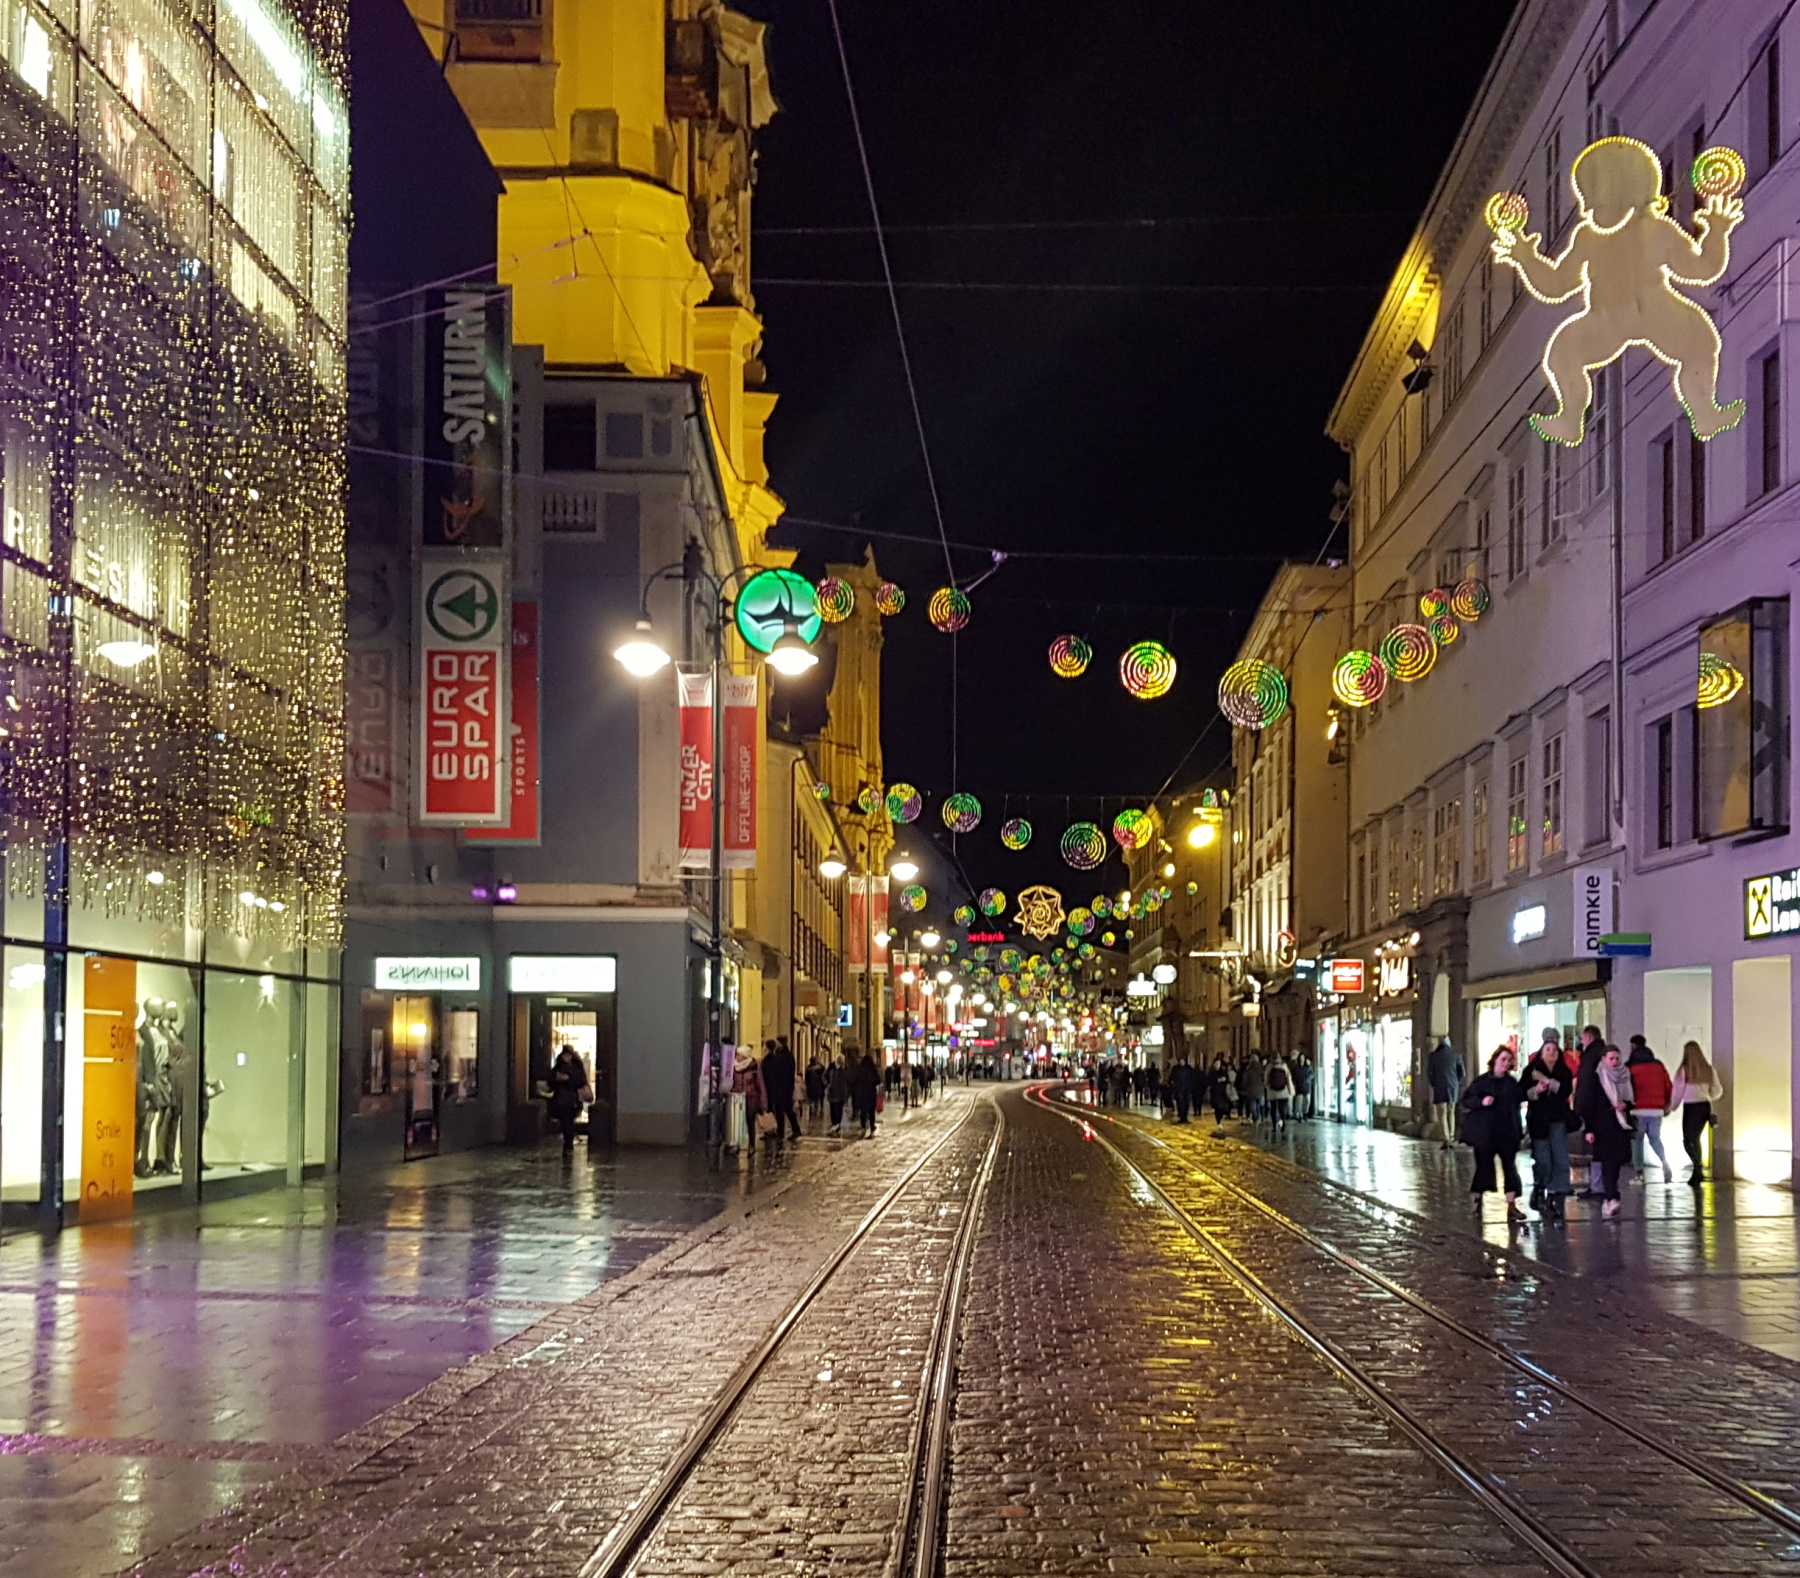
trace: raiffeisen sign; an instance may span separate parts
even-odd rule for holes
[[[1746,879],[1744,886],[1745,940],[1753,940],[1784,936],[1800,933],[1800,866],[1785,871]]]

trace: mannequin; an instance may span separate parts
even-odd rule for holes
[[[154,999],[143,1001],[137,1035],[137,1128],[134,1173],[140,1178],[173,1170],[168,1154],[173,1130],[168,1042],[163,1020],[165,1005]]]

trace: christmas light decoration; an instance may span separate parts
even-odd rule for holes
[[[1097,895],[1091,904],[1090,909],[1094,915],[1103,919],[1111,914],[1111,901],[1104,895]]]
[[[1068,913],[1066,920],[1068,930],[1077,937],[1085,937],[1094,929],[1096,922],[1091,910],[1084,907],[1078,907]]]
[[[1048,649],[1049,666],[1054,674],[1065,679],[1072,679],[1083,674],[1092,660],[1092,649],[1088,642],[1076,635],[1060,635],[1052,640]]]
[[[1199,890],[1197,881],[1189,881],[1186,886],[1186,891],[1189,896],[1197,895]]]
[[[1137,850],[1146,846],[1156,833],[1156,821],[1141,809],[1129,808],[1119,813],[1114,820],[1112,828],[1113,840],[1124,850]]]
[[[1085,941],[1079,945],[1078,952],[1080,958],[1085,960],[1094,957],[1095,949],[1093,944]]]
[[[1432,639],[1439,647],[1451,645],[1460,638],[1461,628],[1457,621],[1448,615],[1439,615],[1428,620],[1427,628]]]
[[[958,834],[965,834],[973,831],[981,821],[982,810],[979,800],[971,794],[957,793],[947,797],[941,808],[941,816],[946,827]]]
[[[974,907],[967,904],[956,906],[951,916],[955,925],[966,927],[974,923],[976,912]]]
[[[1167,694],[1176,679],[1177,662],[1167,648],[1153,641],[1135,643],[1121,656],[1119,668],[1121,683],[1128,693],[1140,700],[1155,699]]]
[[[826,576],[819,581],[815,589],[815,598],[820,616],[827,623],[841,623],[850,618],[854,610],[855,602],[854,590],[849,583],[836,576]]]
[[[1020,949],[1008,947],[1002,950],[999,956],[999,961],[1006,970],[1016,972],[1022,964],[1022,955]]]
[[[1012,851],[1024,850],[1030,843],[1033,830],[1030,822],[1021,818],[1010,818],[1002,824],[1000,835],[1003,846]]]
[[[1286,711],[1289,700],[1289,687],[1285,676],[1274,666],[1259,659],[1244,659],[1232,664],[1221,678],[1218,690],[1218,705],[1227,720],[1236,726],[1251,730],[1260,730],[1276,722]]]
[[[922,798],[918,790],[910,784],[899,783],[889,786],[885,798],[886,809],[891,820],[903,824],[911,824],[922,812]]]
[[[1061,893],[1045,885],[1036,885],[1023,890],[1018,897],[1019,907],[1013,918],[1020,930],[1031,937],[1045,938],[1059,929],[1063,919]],[[1031,962],[1035,973],[1047,973],[1049,967],[1041,955],[1034,955]]]
[[[943,587],[934,592],[928,606],[928,616],[933,626],[943,633],[956,633],[967,626],[972,611],[971,599],[956,587]]]
[[[1114,946],[1116,942],[1116,936],[1114,932],[1109,930],[1102,935],[1101,941],[1103,946],[1110,948]]]
[[[1726,146],[1714,146],[1704,150],[1696,157],[1691,168],[1691,183],[1698,198],[1706,200],[1735,197],[1747,181],[1747,164],[1742,154]]]
[[[1516,237],[1522,234],[1525,226],[1529,221],[1529,205],[1524,195],[1516,192],[1497,192],[1490,196],[1484,208],[1484,219],[1489,228],[1499,236],[1510,235]]]
[[[1739,198],[1741,157],[1725,147],[1705,150],[1695,162],[1694,175],[1707,185],[1703,204],[1693,216],[1698,238],[1669,216],[1660,158],[1652,147],[1631,137],[1611,136],[1594,141],[1576,157],[1569,174],[1580,215],[1562,251],[1553,261],[1540,250],[1539,237],[1500,227],[1491,248],[1497,261],[1513,268],[1533,297],[1549,305],[1579,299],[1579,309],[1559,323],[1547,340],[1541,366],[1559,406],[1554,413],[1534,413],[1527,419],[1541,438],[1571,446],[1580,445],[1593,395],[1591,373],[1614,362],[1632,345],[1642,346],[1670,367],[1672,384],[1696,438],[1705,441],[1737,425],[1745,411],[1744,401],[1716,404],[1721,339],[1708,312],[1674,287],[1713,285],[1729,266],[1731,233],[1744,216]]]
[[[1745,678],[1741,670],[1727,659],[1715,653],[1703,651],[1699,654],[1699,673],[1696,704],[1699,709],[1709,709],[1724,705],[1737,696],[1745,684]]]
[[[1426,621],[1446,615],[1451,611],[1451,592],[1443,588],[1436,588],[1422,594],[1419,599],[1419,610],[1422,619]]]
[[[923,886],[915,883],[904,886],[899,896],[900,906],[906,911],[916,913],[924,909],[927,899],[927,891]]]
[[[823,802],[828,802],[832,796],[831,786],[827,783],[821,782],[816,784],[814,790],[816,798]]]
[[[1392,677],[1408,683],[1415,682],[1429,673],[1436,661],[1436,645],[1427,629],[1417,624],[1401,624],[1390,631],[1378,645],[1377,655]]]
[[[875,605],[880,614],[887,617],[896,616],[902,612],[906,603],[906,594],[900,586],[891,582],[883,582],[877,589],[875,595]]]
[[[1369,651],[1357,649],[1343,654],[1334,666],[1332,676],[1333,694],[1347,706],[1358,708],[1370,705],[1381,698],[1387,688],[1388,672],[1381,659]]]
[[[1478,579],[1470,578],[1459,583],[1451,595],[1451,611],[1459,619],[1466,623],[1473,623],[1490,610],[1492,599],[1486,584]]]
[[[960,945],[958,941],[954,939],[948,939],[943,944],[943,948],[946,953],[950,955],[954,955],[959,951]]]
[[[870,785],[864,785],[859,790],[855,802],[858,811],[865,815],[873,815],[883,803],[883,798],[879,789]]]
[[[991,918],[1000,915],[1007,906],[1007,895],[1000,889],[990,887],[983,890],[978,897],[978,907],[983,915]]]
[[[1062,857],[1067,864],[1077,870],[1090,870],[1100,865],[1106,856],[1106,839],[1100,828],[1092,822],[1080,822],[1070,826],[1063,834],[1060,843]]]

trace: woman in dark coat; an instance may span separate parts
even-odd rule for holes
[[[1495,1189],[1495,1164],[1498,1159],[1503,1173],[1508,1214],[1516,1213],[1520,1182],[1515,1159],[1521,1140],[1520,1108],[1525,1094],[1513,1072],[1514,1054],[1510,1047],[1502,1047],[1491,1056],[1487,1071],[1465,1087],[1461,1097],[1462,1139],[1475,1150],[1476,1166],[1471,1190],[1479,1212],[1482,1195]]]
[[[1570,1163],[1567,1138],[1575,1076],[1564,1059],[1559,1043],[1548,1037],[1525,1066],[1522,1081],[1526,1097],[1527,1124],[1534,1166],[1534,1185],[1530,1203],[1552,1221],[1563,1220],[1565,1199],[1570,1191]]]
[[[1634,1096],[1633,1081],[1617,1047],[1609,1044],[1604,1050],[1579,1110],[1592,1154],[1601,1171],[1604,1217],[1616,1217],[1620,1211],[1619,1177],[1621,1166],[1631,1160],[1633,1126],[1630,1110]]]
[[[876,1128],[876,1106],[880,1080],[872,1055],[865,1053],[861,1059],[851,1070],[850,1081],[852,1104],[861,1124],[861,1131],[864,1136],[872,1136]]]
[[[826,1084],[830,1125],[834,1130],[841,1126],[844,1109],[850,1095],[849,1071],[841,1061],[833,1061]]]
[[[563,1151],[573,1151],[575,1123],[581,1112],[588,1085],[588,1077],[584,1062],[573,1046],[565,1043],[558,1051],[549,1075],[549,1106],[552,1119],[561,1127],[564,1139]]]

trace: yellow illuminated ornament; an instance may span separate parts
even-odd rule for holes
[[[1121,683],[1128,693],[1140,700],[1156,699],[1166,694],[1174,683],[1177,671],[1176,660],[1166,647],[1153,641],[1135,643],[1121,656],[1119,668]]]
[[[815,597],[820,616],[826,623],[839,623],[848,619],[854,611],[855,597],[853,588],[844,580],[835,576],[826,576],[816,584]]]
[[[1727,659],[1714,653],[1702,651],[1699,656],[1699,673],[1696,704],[1699,709],[1709,709],[1724,705],[1737,696],[1744,686],[1745,680],[1742,671]]]
[[[1546,440],[1578,446],[1593,393],[1590,373],[1617,360],[1630,345],[1642,346],[1671,368],[1673,385],[1697,438],[1705,441],[1736,425],[1745,411],[1742,400],[1722,406],[1715,401],[1721,340],[1708,312],[1675,289],[1676,285],[1709,286],[1722,277],[1729,263],[1729,234],[1744,217],[1735,176],[1742,160],[1729,149],[1708,149],[1695,164],[1696,177],[1706,179],[1705,204],[1694,216],[1698,240],[1669,216],[1659,157],[1651,147],[1630,137],[1607,137],[1589,145],[1575,160],[1569,176],[1581,214],[1562,253],[1552,261],[1540,251],[1540,238],[1497,223],[1492,255],[1517,271],[1527,290],[1542,303],[1559,304],[1579,297],[1581,308],[1553,330],[1541,364],[1559,405],[1556,413],[1530,415],[1531,426]]]
[[[928,605],[928,616],[933,626],[943,633],[956,633],[968,624],[972,609],[970,598],[961,590],[954,587],[944,587],[933,593]]]
[[[1359,708],[1371,705],[1385,693],[1388,681],[1388,671],[1381,658],[1365,650],[1346,652],[1337,662],[1332,672],[1332,689],[1337,698],[1347,706]]]
[[[896,616],[903,611],[906,601],[905,591],[893,582],[884,582],[876,589],[875,602],[878,612],[882,615],[888,617]]]
[[[1422,679],[1435,664],[1437,649],[1429,630],[1417,624],[1401,624],[1390,631],[1378,645],[1377,655],[1393,678],[1409,683]]]
[[[1060,892],[1045,885],[1037,885],[1023,890],[1018,896],[1018,909],[1013,918],[1020,930],[1030,936],[1041,938],[1051,935],[1061,927],[1064,917]]]

